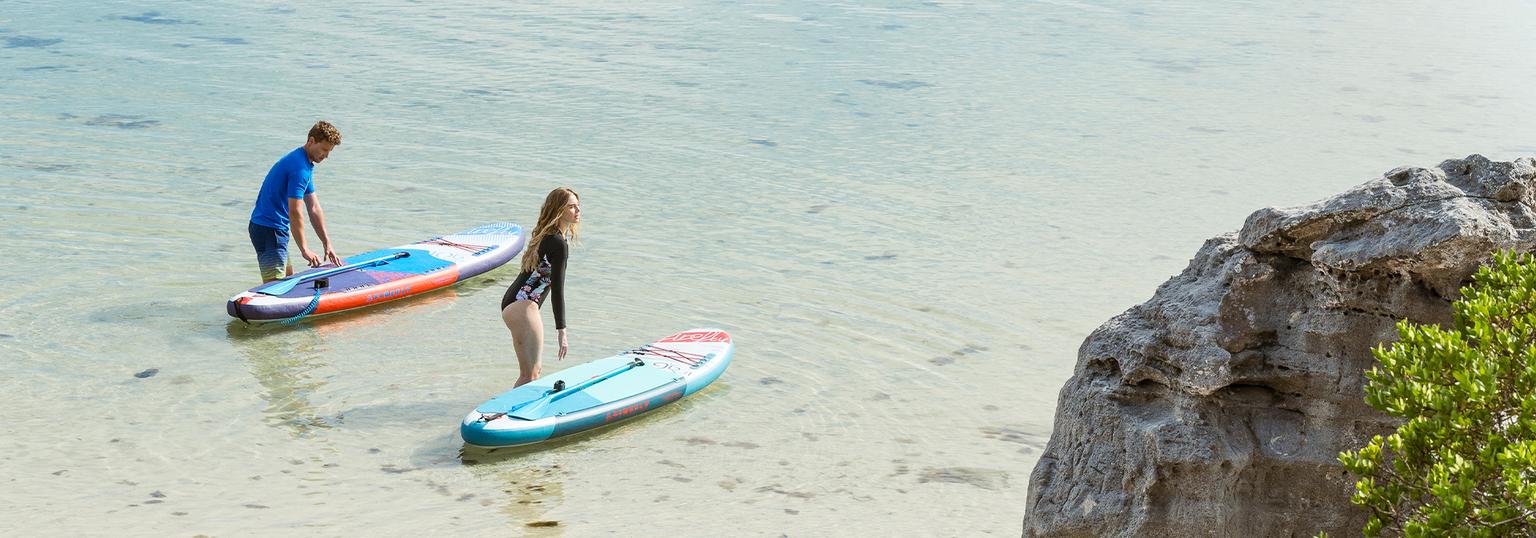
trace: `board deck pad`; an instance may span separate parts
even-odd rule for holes
[[[337,274],[328,278],[328,285],[321,289],[340,291],[379,285],[418,275],[436,272],[454,265],[453,262],[436,257],[426,250],[407,248],[393,248],[376,250],[342,259],[342,266],[400,252],[408,252],[408,256],[387,261],[375,266]],[[289,298],[308,298],[314,293],[316,286],[313,280],[294,287],[285,293],[275,296]],[[266,294],[265,290],[273,287],[283,281],[277,280],[252,289],[256,292]],[[312,270],[317,271],[337,267],[332,265],[325,265]]]
[[[538,379],[497,396],[477,407],[476,412],[491,413],[505,412],[517,405],[533,400],[548,391],[559,380],[586,380],[622,365],[625,361],[619,357],[609,357],[574,366],[556,373],[542,376]],[[565,381],[569,386],[580,382]]]
[[[526,420],[534,420],[547,417],[562,415],[603,405],[668,384],[682,381],[682,377],[654,368],[647,368],[642,365],[628,369],[602,381],[543,406],[525,406],[509,414],[513,417]],[[594,377],[593,375],[557,376],[569,387],[575,387]],[[595,375],[600,375],[623,365],[627,362],[617,357],[593,362],[610,366]],[[547,396],[553,398],[559,392]]]

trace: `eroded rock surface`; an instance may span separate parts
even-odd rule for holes
[[[1109,320],[1092,333],[1080,348],[1075,373],[1060,392],[1054,432],[1031,477],[1024,536],[1312,536],[1320,530],[1338,536],[1358,535],[1366,516],[1348,502],[1354,481],[1335,460],[1341,450],[1362,446],[1371,435],[1391,430],[1396,423],[1363,403],[1363,372],[1375,364],[1371,348],[1395,340],[1397,320],[1449,324],[1456,292],[1497,249],[1531,250],[1536,243],[1536,159],[1496,162],[1474,155],[1430,168],[1400,168],[1329,199],[1306,206],[1255,211],[1240,230],[1208,240],[1182,273],[1160,286],[1152,299]]]

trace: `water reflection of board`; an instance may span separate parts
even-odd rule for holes
[[[369,306],[408,297],[448,286],[498,267],[513,259],[522,249],[524,240],[520,226],[508,223],[498,223],[396,247],[367,252],[346,258],[341,266],[324,266],[255,287],[229,299],[226,309],[229,315],[248,321],[268,321],[288,319],[303,315],[320,315]]]
[[[515,446],[535,443],[627,420],[697,392],[718,378],[732,360],[733,345],[729,335],[723,331],[711,329],[694,329],[672,335],[611,357],[596,360],[551,374],[495,397],[477,407],[464,418],[460,431],[465,443],[485,447]]]

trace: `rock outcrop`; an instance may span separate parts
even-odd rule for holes
[[[1442,163],[1436,169],[1400,168],[1320,203],[1285,209],[1266,208],[1251,215],[1241,230],[1208,240],[1182,273],[1160,286],[1152,299],[1115,317],[1094,331],[1080,347],[1075,373],[1060,392],[1054,432],[1031,477],[1023,535],[1059,537],[1163,536],[1312,536],[1320,530],[1338,536],[1358,536],[1367,516],[1348,502],[1354,481],[1337,462],[1336,455],[1396,426],[1394,421],[1363,403],[1363,373],[1375,364],[1372,347],[1396,340],[1396,321],[1449,324],[1458,290],[1496,249],[1532,250],[1536,240],[1536,159],[1496,162],[1475,155]]]

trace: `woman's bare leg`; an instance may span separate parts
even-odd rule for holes
[[[523,385],[540,377],[541,371],[540,353],[543,342],[543,327],[537,303],[527,300],[517,300],[502,310],[502,319],[512,335],[514,350],[518,360],[520,374],[513,388]]]

